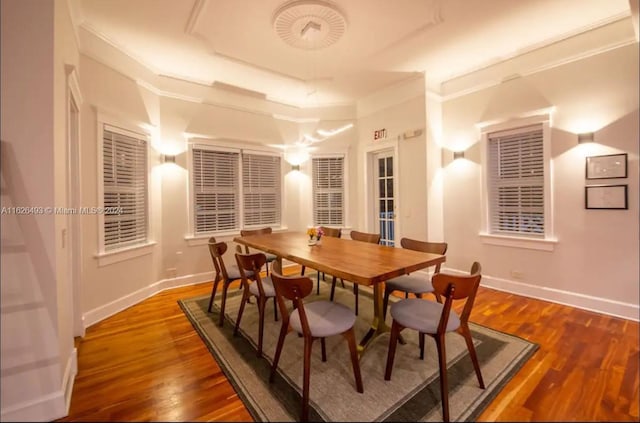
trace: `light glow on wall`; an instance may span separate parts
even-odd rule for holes
[[[310,155],[309,154],[309,149],[304,147],[294,146],[286,149],[285,154],[285,159],[290,165],[294,166],[298,166],[309,160]]]

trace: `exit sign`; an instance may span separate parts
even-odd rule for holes
[[[374,141],[380,139],[382,139],[386,138],[386,130],[384,127],[383,129],[375,130],[374,133]]]

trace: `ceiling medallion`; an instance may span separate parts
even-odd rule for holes
[[[344,15],[331,2],[320,0],[294,0],[284,4],[274,13],[272,22],[275,32],[288,44],[297,48],[309,50],[321,49],[330,46],[339,40],[345,32],[347,23]]]

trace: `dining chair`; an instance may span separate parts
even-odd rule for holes
[[[244,229],[240,230],[240,235],[243,236],[255,235],[270,234],[272,233],[272,227],[266,227],[259,229]],[[273,261],[277,259],[276,255],[270,253],[264,252],[266,259],[266,275],[269,276],[269,264],[273,262]],[[251,252],[248,246],[245,246],[245,254],[250,254]]]
[[[211,312],[218,285],[222,282],[222,290],[220,311],[219,326],[223,326],[224,321],[227,292],[230,285],[233,281],[238,280],[242,278],[240,271],[235,264],[227,267],[224,262],[223,257],[228,247],[226,242],[216,242],[215,237],[210,237],[208,241],[208,246],[211,258],[214,266],[215,272],[214,280],[210,299],[207,312]],[[246,277],[253,279],[255,273],[248,271]]]
[[[309,277],[301,276],[290,276],[286,277],[273,270],[271,275],[276,292],[277,301],[282,315],[282,324],[269,379],[270,383],[274,381],[285,338],[288,333],[293,331],[304,338],[303,383],[301,421],[308,421],[309,415],[309,393],[312,345],[315,340],[320,339],[321,343],[321,357],[323,362],[327,361],[326,354],[325,338],[339,334],[346,338],[350,352],[350,356],[354,374],[357,392],[363,393],[363,386],[358,357],[355,336],[353,327],[356,319],[354,312],[349,308],[341,304],[325,300],[321,300],[305,303],[304,299],[313,291],[313,282]],[[293,310],[289,312],[284,299],[293,301]]]
[[[403,275],[389,280],[385,282],[385,288],[383,300],[383,314],[386,318],[389,296],[394,291],[403,291],[407,299],[410,293],[416,295],[416,297],[421,298],[423,294],[433,293],[434,291],[431,281],[431,277],[418,273]],[[416,240],[408,238],[401,238],[401,246],[404,248],[422,252],[444,255],[446,253],[448,245],[446,242],[429,242]],[[440,272],[440,262],[435,266],[434,275]],[[435,293],[438,302],[442,302],[439,294]]]
[[[446,333],[456,331],[464,337],[469,353],[481,389],[485,387],[468,323],[469,318],[481,278],[481,264],[475,261],[471,266],[470,275],[454,275],[443,273],[435,274],[432,279],[434,291],[446,298],[444,304],[434,301],[429,301],[418,298],[403,299],[393,304],[390,308],[390,312],[393,319],[390,338],[385,375],[385,380],[390,380],[391,376],[396,348],[401,330],[408,328],[419,332],[422,355],[424,350],[424,334],[429,335],[435,339],[438,354],[440,383],[443,418],[445,422],[449,422],[448,388],[446,360],[445,337]],[[453,300],[465,300],[462,312],[459,316],[452,308]]]
[[[264,325],[264,318],[266,303],[269,299],[273,298],[274,306],[274,321],[278,320],[275,290],[270,276],[263,278],[260,275],[260,270],[266,263],[266,257],[264,253],[257,252],[249,254],[235,254],[238,267],[240,271],[243,288],[243,294],[240,305],[234,331],[234,336],[237,336],[245,306],[249,301],[252,296],[256,297],[259,315],[258,341],[257,356],[262,358],[262,352]],[[254,279],[250,280],[248,275],[253,273]]]
[[[377,233],[369,233],[351,230],[350,235],[351,239],[356,241],[365,242],[376,244],[380,243],[381,235]],[[353,291],[355,298],[355,314],[358,315],[358,303],[359,287],[357,283],[353,282]],[[331,289],[330,300],[333,301],[337,279],[333,276]]]
[[[342,233],[341,228],[335,228],[324,226],[320,226],[324,233],[324,236],[330,237],[341,238]],[[317,295],[321,294],[320,293],[320,276],[324,281],[325,276],[326,275],[322,272],[317,271]],[[301,275],[304,275],[305,271],[305,267],[306,266],[302,265],[301,270]],[[344,282],[341,280],[342,287],[344,288]]]

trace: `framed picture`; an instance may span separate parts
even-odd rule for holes
[[[627,178],[627,153],[617,154],[586,157],[586,179],[602,179],[623,178]]]
[[[585,187],[585,209],[628,209],[627,196],[627,184],[622,185],[594,185]]]

